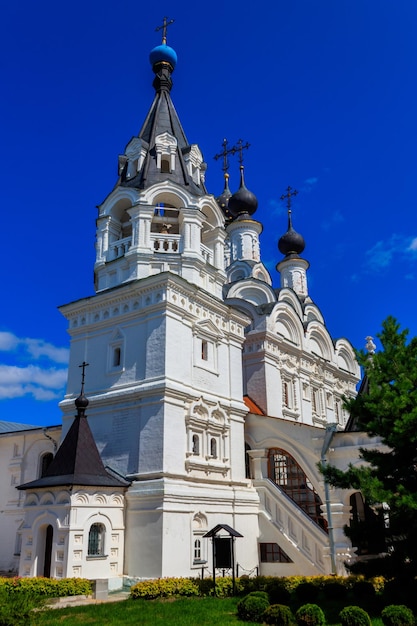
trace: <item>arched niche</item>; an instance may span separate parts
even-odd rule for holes
[[[359,377],[360,373],[360,369],[357,361],[355,355],[354,351],[350,343],[345,339],[338,339],[335,346],[336,357],[337,363],[340,368],[353,374]]]
[[[306,336],[307,342],[307,347],[310,352],[328,361],[333,361],[334,347],[329,334],[321,324],[314,322],[308,325]]]
[[[227,299],[235,298],[244,300],[253,305],[258,306],[263,304],[272,303],[276,301],[275,293],[269,285],[250,278],[232,284],[227,294]]]

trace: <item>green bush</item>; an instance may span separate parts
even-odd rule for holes
[[[414,626],[414,617],[413,613],[410,608],[404,605],[389,605],[382,610],[381,617],[384,626]]]
[[[237,603],[237,613],[240,620],[247,621],[261,622],[265,611],[269,606],[269,600],[265,597],[257,595],[261,592],[254,592],[249,594]]]
[[[4,590],[9,593],[25,591],[33,595],[47,597],[63,597],[77,595],[91,595],[92,591],[92,585],[90,581],[85,579],[76,578],[56,579],[39,577],[33,578],[21,578],[17,577],[11,578],[6,578],[0,577],[0,591]]]
[[[311,603],[316,601],[320,592],[320,590],[318,586],[312,582],[302,582],[296,587],[295,592],[297,599],[301,602],[307,603]]]
[[[204,596],[213,596],[215,595],[220,598],[233,596],[233,579],[229,577],[216,577],[216,592],[214,593],[213,578],[196,579],[192,579],[199,591],[199,595]],[[235,593],[242,595],[242,589],[243,585],[241,584],[240,579],[235,579]]]
[[[369,615],[366,611],[361,608],[357,606],[346,606],[339,614],[339,618],[342,626],[371,626],[371,621]]]
[[[270,606],[264,611],[263,618],[264,623],[272,625],[283,626],[295,626],[296,622],[293,614],[289,606],[279,604],[275,604]]]
[[[347,587],[345,583],[341,581],[335,580],[327,580],[323,586],[323,592],[325,596],[328,600],[344,600],[347,595]]]
[[[325,626],[326,621],[325,616],[321,608],[317,604],[313,604],[309,603],[302,606],[298,609],[295,615],[296,621],[298,626]]]
[[[363,600],[366,599],[371,599],[375,597],[376,591],[374,586],[371,581],[359,580],[354,582],[352,586],[352,591],[355,598]]]
[[[277,604],[286,605],[290,603],[291,597],[291,591],[286,587],[286,578],[271,578],[267,583],[266,588],[271,604]]]
[[[132,599],[142,598],[147,599],[152,599],[164,597],[183,596],[194,596],[199,595],[199,588],[194,580],[186,578],[164,578],[162,579],[155,579],[142,581],[136,584],[131,587],[130,595]]]

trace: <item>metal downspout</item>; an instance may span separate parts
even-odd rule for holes
[[[325,504],[328,522],[328,526],[329,544],[331,564],[331,571],[333,575],[337,574],[336,566],[335,549],[331,508],[329,482],[324,477]],[[321,464],[324,468],[327,464],[326,455],[337,427],[337,423],[331,423],[326,426],[326,433],[321,453]]]

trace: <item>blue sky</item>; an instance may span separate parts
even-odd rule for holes
[[[281,258],[276,242],[286,229],[285,208],[279,199],[289,184],[300,191],[293,205],[294,227],[305,236],[310,296],[321,309],[333,338],[347,337],[357,349],[364,346],[366,335],[375,335],[390,313],[416,336],[417,237],[416,194],[417,146],[417,3],[413,0],[303,0],[245,3],[237,1],[203,3],[182,1],[154,3],[155,9],[133,0],[86,0],[63,4],[45,0],[23,0],[2,6],[0,33],[1,94],[0,99],[2,162],[0,170],[0,198],[2,229],[0,275],[3,295],[0,322],[0,420],[50,425],[60,422],[59,400],[64,396],[69,342],[65,321],[56,307],[92,293],[96,207],[113,188],[117,174],[117,156],[140,129],[154,95],[148,53],[161,39],[155,29],[165,15],[175,19],[167,38],[178,54],[172,97],[190,143],[199,143],[209,167],[206,180],[209,191],[218,196],[223,186],[221,163],[214,160],[224,136],[233,144],[240,138],[252,144],[245,156],[246,185],[259,197],[256,218],[264,224],[261,253],[277,287],[280,279],[274,267]],[[238,187],[238,163],[231,160],[231,191]]]

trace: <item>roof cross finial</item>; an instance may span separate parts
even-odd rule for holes
[[[238,156],[239,163],[242,168],[243,165],[243,149],[247,149],[251,146],[250,145],[247,141],[244,145],[242,139],[238,139],[237,143],[232,149],[234,155],[237,151],[239,154],[239,158]]]
[[[168,21],[169,17],[165,16],[163,18],[163,24],[160,26],[156,27],[155,31],[157,32],[161,30],[162,30],[162,44],[166,45],[167,41],[167,27],[174,23],[175,19],[172,19]]]
[[[294,189],[294,191],[291,186],[288,186],[285,194],[282,195],[280,199],[283,201],[286,199],[287,201],[286,205],[289,213],[291,213],[291,199],[292,197],[297,195],[298,194],[298,190]]]
[[[85,375],[85,368],[90,365],[84,361],[83,362],[79,367],[82,368],[81,390],[81,395],[85,394],[84,393]]]
[[[222,169],[225,173],[228,171],[229,167],[228,155],[232,154],[236,153],[235,152],[234,148],[228,148],[228,140],[224,137],[222,144],[222,148],[223,148],[222,152],[221,152],[217,154],[213,157],[216,161],[220,158],[223,158],[223,164]]]

